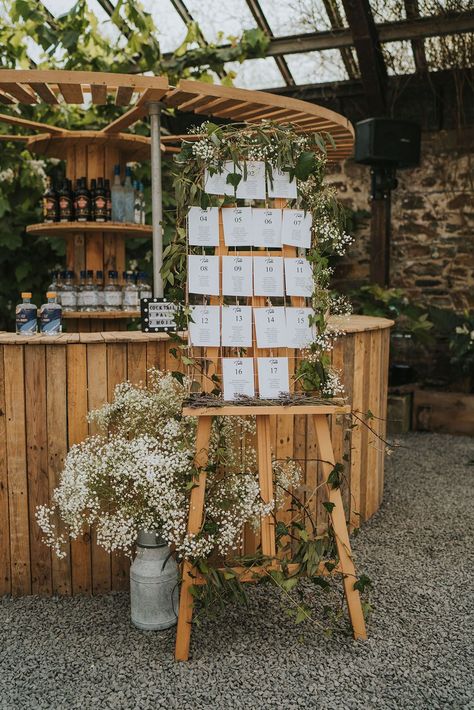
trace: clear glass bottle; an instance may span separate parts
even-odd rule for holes
[[[141,224],[142,208],[139,190],[139,184],[137,180],[134,183],[134,220],[133,220],[135,224]]]
[[[134,223],[134,213],[135,191],[132,182],[132,176],[131,167],[127,165],[126,170],[125,179],[123,189],[124,211],[124,221],[130,223]]]
[[[125,272],[124,275],[125,283],[123,290],[122,310],[131,312],[139,310],[139,290],[134,280],[134,276],[133,272]]]
[[[108,273],[108,279],[104,289],[104,310],[109,312],[122,309],[122,290],[118,282],[118,272],[114,270],[110,270]]]
[[[46,295],[47,302],[43,304],[40,309],[40,327],[41,333],[54,334],[58,334],[62,332],[62,310],[61,306],[57,301],[57,295],[55,291],[48,291]]]
[[[139,182],[139,197],[141,208],[141,218],[140,220],[141,224],[146,224],[146,206],[144,194],[144,188],[143,183]]]
[[[87,270],[85,283],[82,292],[83,311],[91,312],[95,312],[99,310],[98,301],[98,294],[97,287],[94,281],[93,272],[92,270]]]
[[[146,298],[152,298],[152,290],[151,285],[148,280],[148,276],[146,272],[143,271],[138,273],[137,285],[139,292],[139,296],[140,300]]]
[[[31,292],[22,292],[21,294],[22,302],[16,306],[16,333],[20,335],[29,336],[35,335],[37,332],[37,307],[31,301],[32,296]]]
[[[87,273],[85,270],[80,270],[80,279],[76,289],[77,309],[79,311],[85,310],[84,305],[84,291]]]
[[[51,281],[48,287],[48,291],[58,291],[59,275],[59,271],[55,270],[51,272]]]
[[[77,295],[76,288],[74,284],[74,272],[68,270],[62,272],[62,281],[60,290],[57,292],[59,304],[60,303],[63,312],[69,312],[79,310],[77,306]],[[48,289],[52,291],[54,289]]]
[[[104,279],[102,270],[96,270],[96,278],[97,300],[98,310],[103,311],[104,309]]]
[[[114,177],[111,189],[111,213],[112,221],[117,222],[124,222],[124,189],[121,184],[120,173],[120,166],[118,163],[114,168]]]

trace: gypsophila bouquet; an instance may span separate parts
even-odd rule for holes
[[[159,530],[168,543],[172,544],[180,557],[193,558],[207,557],[215,551],[225,555],[235,549],[245,522],[258,527],[260,516],[271,513],[275,502],[265,503],[260,499],[255,451],[251,442],[256,428],[254,421],[246,419],[231,423],[229,419],[216,418],[211,436],[204,523],[199,534],[191,536],[186,531],[190,491],[194,484],[196,473],[193,463],[196,427],[194,418],[181,416],[182,403],[189,393],[189,383],[185,377],[182,383],[169,374],[150,369],[148,387],[125,382],[117,385],[113,401],[90,413],[89,420],[99,426],[102,432],[72,447],[67,456],[59,485],[53,493],[51,505],[37,507],[37,520],[46,541],[59,556],[64,556],[68,538],[76,539],[88,526],[95,526],[98,544],[109,551],[120,550],[130,554],[140,529]],[[285,464],[276,467],[277,479],[288,480]],[[292,467],[290,479],[295,482],[295,472]]]

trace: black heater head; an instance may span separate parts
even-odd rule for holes
[[[355,126],[355,162],[374,166],[378,165],[391,166],[395,168],[413,167],[419,165],[420,159],[420,145],[421,131],[419,125],[411,122],[395,120],[388,118],[371,118],[358,122]]]

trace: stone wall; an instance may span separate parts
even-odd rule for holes
[[[474,182],[473,131],[465,130],[461,132],[443,131],[424,133],[422,138],[421,163],[417,169],[400,170],[397,175],[399,184],[392,197],[391,285],[405,290],[411,298],[424,304],[460,310],[474,307]],[[340,200],[357,212],[369,211],[370,172],[368,167],[355,164],[351,159],[343,165],[333,167],[327,180],[338,187]],[[336,275],[339,287],[352,287],[369,282],[369,258],[370,234],[369,217],[362,215],[356,233],[356,242],[348,254],[338,265]]]

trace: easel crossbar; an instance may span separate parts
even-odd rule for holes
[[[219,407],[183,407],[182,414],[186,416],[202,417],[203,416],[257,416],[280,415],[294,415],[298,414],[309,415],[323,415],[348,414],[352,411],[349,405],[265,405],[236,405],[230,404]]]

